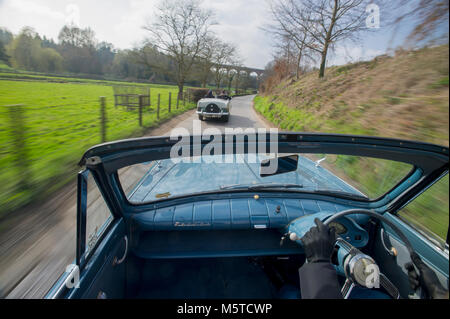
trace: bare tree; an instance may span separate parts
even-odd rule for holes
[[[97,42],[94,31],[90,27],[83,29],[73,24],[71,25],[65,25],[60,31],[58,38],[59,42],[63,45],[70,45],[76,47],[95,47]]]
[[[216,36],[210,36],[205,39],[205,42],[201,51],[198,58],[198,62],[196,63],[197,67],[197,73],[202,87],[206,87],[208,80],[212,74],[212,69],[215,63],[213,62],[215,51],[220,41]]]
[[[231,87],[234,79],[238,72],[237,70],[233,69],[229,68],[231,69],[228,69],[226,74],[227,88],[229,92],[231,91]]]
[[[156,46],[160,50],[169,56],[175,62],[175,76],[179,92],[178,95],[182,99],[184,84],[194,63],[197,59],[209,34],[209,28],[212,24],[212,12],[201,8],[199,0],[163,0],[158,6],[154,22],[148,21],[143,28],[150,33],[150,37],[149,42]]]
[[[397,27],[409,20],[410,22],[414,23],[415,26],[411,33],[407,36],[407,41],[418,42],[432,38],[433,34],[442,26],[448,26],[449,20],[449,0],[420,0],[415,2],[412,7],[409,0],[402,0],[393,2],[386,1],[383,3],[391,17],[388,19],[389,23]],[[440,35],[443,38],[448,42],[448,30],[447,33]]]
[[[147,71],[149,75],[154,76],[155,74],[159,76],[164,76],[167,80],[172,81],[176,80],[176,75],[175,68],[171,60],[165,55],[159,51],[155,46],[149,43],[145,43],[141,46],[128,51],[128,57],[129,61],[143,66]]]
[[[214,64],[214,77],[217,88],[220,88],[221,82],[226,76],[228,71],[224,66],[230,65],[234,62],[234,58],[236,53],[236,49],[234,45],[227,43],[219,41],[216,46],[213,53],[213,58],[212,60]]]
[[[249,76],[247,71],[241,70],[238,69],[237,72],[234,77],[234,82],[236,93],[239,94],[240,90],[244,86],[246,81]],[[237,65],[242,67],[244,65],[240,64],[242,65]]]
[[[327,56],[330,49],[338,42],[345,39],[356,39],[360,31],[366,30],[365,20],[367,18],[365,9],[370,0],[285,0],[281,3],[288,9],[284,12],[302,31],[306,33],[306,43],[308,48],[320,55],[321,60],[319,74],[320,79],[324,76]]]
[[[236,52],[235,55],[231,58],[230,59],[229,64],[233,66],[233,67],[228,68],[225,77],[226,82],[227,80],[227,87],[229,92],[231,91],[231,87],[234,79],[238,76],[239,70],[238,72],[239,68],[243,65],[240,57],[239,57]]]
[[[307,19],[298,24],[298,18],[291,13],[298,9],[297,3],[293,1],[277,0],[273,0],[270,4],[271,13],[275,23],[272,24],[265,28],[268,31],[275,35],[277,40],[275,46],[282,51],[281,55],[287,59],[288,64],[295,64],[295,75],[297,79],[299,78],[301,69],[301,64],[304,58],[314,61],[310,47],[313,46],[314,38],[310,36],[307,30],[307,22],[311,20],[307,15]],[[293,63],[292,58],[295,62]]]

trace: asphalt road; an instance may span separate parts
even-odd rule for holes
[[[66,266],[72,263],[75,257],[76,219],[76,183],[67,186],[55,194],[53,198],[45,202],[32,204],[24,210],[3,221],[0,226],[0,298],[42,298],[54,283],[65,270]],[[254,111],[252,105],[253,96],[236,97],[232,101],[231,115],[227,123],[215,120],[201,121],[201,129],[217,128],[224,132],[225,128],[252,128],[267,127],[267,122],[263,120]],[[173,118],[159,127],[148,132],[147,136],[168,136],[173,128],[178,127],[187,128],[192,134],[193,128],[193,120],[199,120],[194,110]],[[126,178],[121,182],[128,185],[132,184],[134,172],[129,171],[122,174]]]
[[[217,128],[224,132],[225,128],[265,128],[268,123],[263,121],[261,117],[257,115],[252,106],[254,95],[250,95],[252,96],[237,97],[232,100],[231,114],[228,122],[222,122],[216,119],[212,119],[204,121],[201,121],[201,125],[202,129],[211,128]],[[198,117],[194,110],[186,113],[179,118],[169,121],[150,133],[154,136],[169,135],[171,130],[175,127],[180,127],[188,129],[192,134],[193,128],[193,120],[198,120]],[[175,126],[173,122],[177,122]]]

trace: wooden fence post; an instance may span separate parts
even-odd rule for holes
[[[177,94],[176,108],[177,110],[179,106],[179,94]]]
[[[186,93],[183,92],[183,106],[187,105],[186,104]]]
[[[15,165],[17,169],[18,178],[17,178],[20,189],[29,189],[30,187],[29,181],[33,179],[30,173],[30,168],[28,155],[26,149],[25,137],[26,129],[25,124],[23,104],[18,104],[16,105],[12,105],[6,106],[9,112],[10,120],[10,127],[13,140],[12,142],[13,152],[15,160],[13,165]]]
[[[171,92],[169,92],[169,101],[168,110],[170,114],[171,111]]]
[[[148,95],[149,103],[149,107],[151,107],[151,90],[152,89],[148,88]]]
[[[143,127],[142,123],[142,119],[143,103],[143,95],[139,95],[139,126]]]
[[[101,98],[100,96],[100,115],[101,133],[101,141],[102,143],[106,142],[106,121],[107,123],[106,114],[106,99],[103,95]]]
[[[160,119],[160,93],[158,93],[157,108],[157,119]]]

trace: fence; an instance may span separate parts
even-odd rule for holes
[[[77,103],[58,104],[54,101],[49,102],[48,106],[29,105],[17,104],[0,107],[0,121],[6,125],[0,127],[0,164],[2,168],[0,178],[3,182],[0,186],[0,212],[26,204],[34,196],[17,196],[26,190],[33,195],[43,193],[50,184],[53,188],[62,179],[60,174],[66,174],[65,178],[70,177],[76,168],[75,164],[84,151],[90,146],[108,141],[142,135],[145,130],[172,116],[193,108],[194,104],[189,102],[187,94],[183,94],[183,99],[179,99],[177,94],[166,89],[155,89],[151,100],[146,101],[144,96],[138,95],[137,105],[132,108],[116,106],[112,96],[102,96],[97,99],[82,99]],[[153,107],[147,107],[150,101]]]
[[[132,86],[113,86],[115,106],[125,106],[129,109],[133,109],[139,107],[151,107],[151,88]]]

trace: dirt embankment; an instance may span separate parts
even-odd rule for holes
[[[317,72],[313,72],[303,75],[298,81],[286,79],[269,92],[265,92],[255,100],[255,108],[269,120],[284,130],[329,132],[372,135],[424,141],[449,146],[449,46],[446,45],[414,51],[397,51],[394,56],[381,56],[371,61],[327,68],[325,79],[318,79]]]

